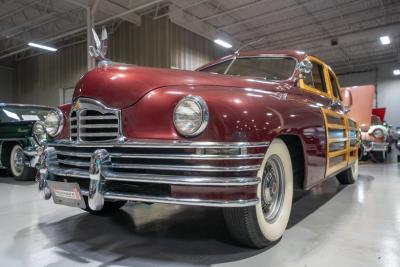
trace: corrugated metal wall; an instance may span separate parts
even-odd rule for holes
[[[73,87],[78,79],[85,73],[86,67],[86,44],[85,43],[61,49],[54,54],[45,54],[23,60],[16,63],[15,86],[14,102],[50,105],[58,105],[60,98],[59,89]]]
[[[170,66],[180,68],[180,69],[191,70],[195,69],[200,66],[217,58],[224,56],[228,51],[225,49],[217,47],[214,43],[207,39],[181,27],[173,23],[169,23],[169,30],[170,36],[168,44],[169,44],[170,58],[171,59]]]
[[[211,60],[221,56],[227,52],[218,48],[210,41],[170,22],[167,18],[153,21],[150,17],[143,17],[141,27],[126,22],[122,23],[116,32],[110,36],[109,47],[109,56],[113,61],[130,63],[144,66],[165,67],[175,67],[183,69],[193,69]],[[54,54],[50,53],[41,55],[16,62],[14,102],[42,104],[54,106],[60,103],[60,89],[73,87],[78,79],[86,72],[86,43],[76,45],[61,49]]]
[[[143,17],[141,26],[139,27],[133,24],[126,22],[122,23],[116,32],[110,36],[110,40],[109,57],[114,61],[135,64],[144,66],[165,67],[169,67],[169,58],[166,43],[169,34],[168,29],[168,25],[171,23],[166,19],[162,19],[153,21],[151,18]]]

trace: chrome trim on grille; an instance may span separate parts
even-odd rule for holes
[[[83,141],[88,142],[97,141],[114,140],[122,138],[121,121],[121,114],[120,110],[107,107],[100,102],[99,101],[87,98],[79,98],[74,101],[69,115],[70,119],[70,141]],[[88,116],[86,112],[94,112],[98,114],[106,114],[104,115],[96,115]],[[115,129],[115,132],[105,131],[101,129]],[[107,123],[106,120],[114,120],[115,122]],[[90,132],[94,129],[99,129],[95,132]],[[105,122],[98,122],[104,120]]]
[[[118,127],[118,124],[98,124],[94,125],[81,125],[80,128],[114,128]]]
[[[82,137],[105,137],[109,136],[112,137],[116,137],[120,135],[117,133],[79,133],[79,136]],[[80,127],[81,129],[85,127]]]

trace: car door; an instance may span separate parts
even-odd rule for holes
[[[353,163],[358,157],[357,153],[358,149],[358,143],[356,139],[357,127],[356,122],[348,118],[347,114],[347,107],[343,104],[340,93],[339,84],[336,75],[327,65],[325,68],[325,79],[327,82],[328,91],[330,91],[331,101],[327,109],[322,109],[324,116],[327,133],[327,161],[326,176],[331,176]]]

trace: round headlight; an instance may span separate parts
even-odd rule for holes
[[[60,133],[63,127],[64,121],[62,112],[58,109],[53,109],[55,110],[51,110],[47,115],[44,123],[45,129],[48,135],[51,135],[49,136],[54,137]]]
[[[39,145],[43,145],[45,142],[47,138],[47,136],[45,128],[44,123],[40,121],[37,121],[33,126],[33,136],[36,141]]]
[[[197,135],[204,131],[208,123],[208,119],[209,115],[207,106],[205,102],[201,97],[197,96],[186,96],[178,102],[175,108],[173,116],[173,120],[175,127],[179,133],[185,136],[192,136]]]
[[[375,129],[372,134],[374,134],[372,135],[376,138],[382,138],[384,135],[383,131],[380,129]]]

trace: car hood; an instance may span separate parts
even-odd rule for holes
[[[92,98],[100,101],[110,107],[122,109],[132,105],[152,90],[162,87],[187,85],[189,89],[195,90],[194,87],[200,85],[206,86],[208,85],[226,87],[252,88],[281,91],[288,88],[288,83],[280,83],[241,77],[236,77],[192,71],[173,70],[169,69],[143,67],[128,65],[114,65],[112,66],[95,68],[82,77],[76,86],[73,98],[83,97]],[[193,90],[192,94],[196,94]]]

